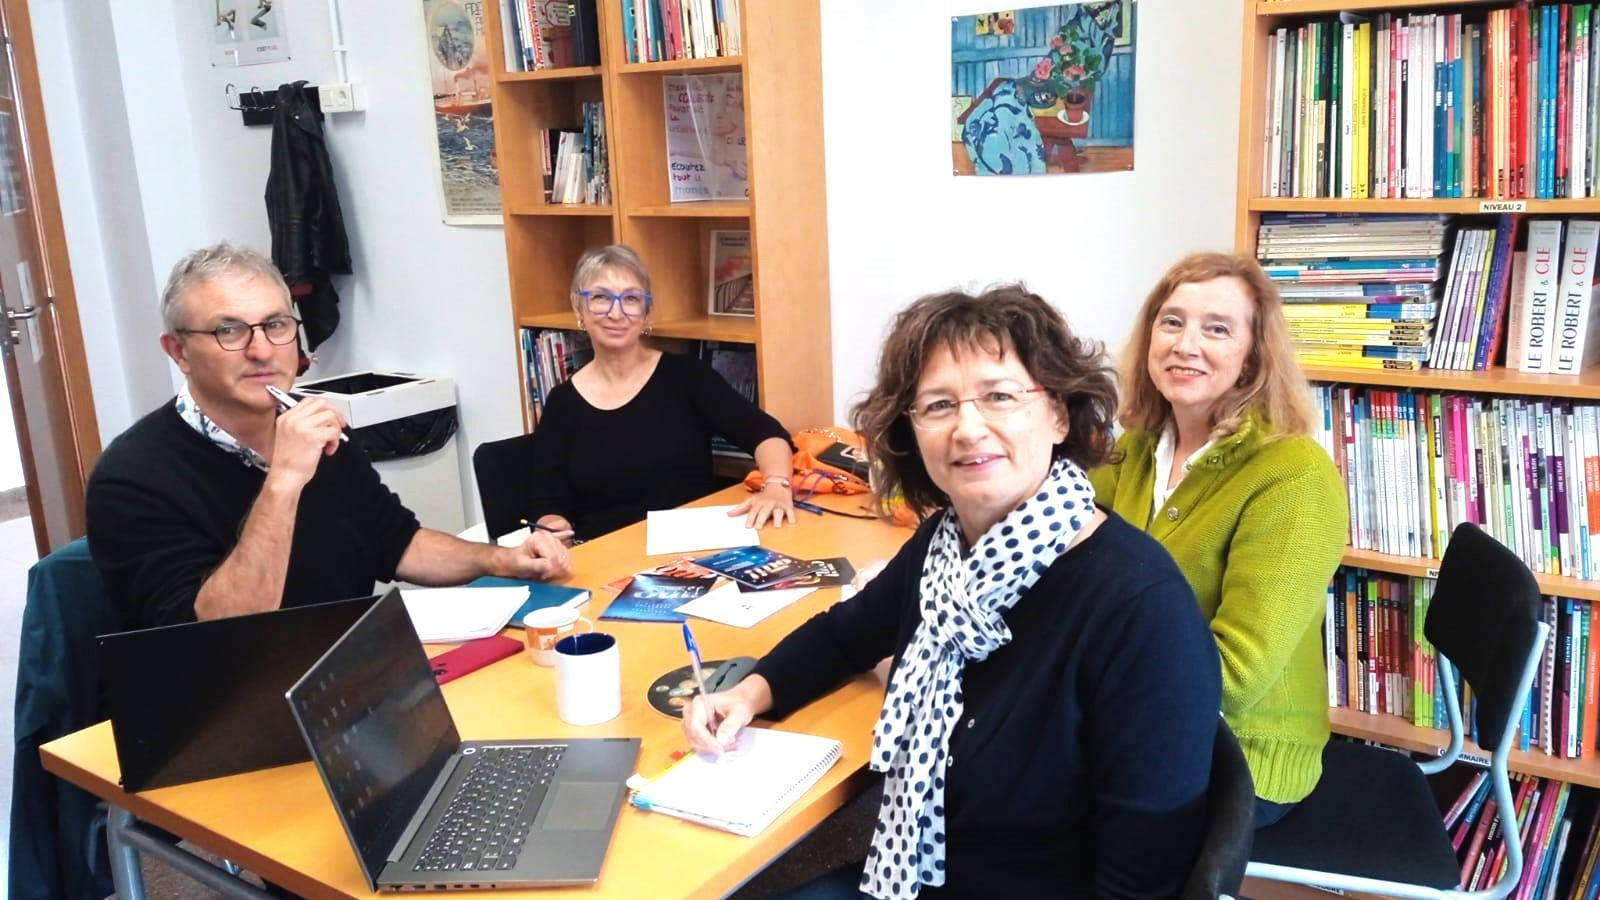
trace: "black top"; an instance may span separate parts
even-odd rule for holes
[[[534,433],[530,522],[549,514],[563,515],[572,524],[577,537],[587,540],[644,519],[647,511],[674,508],[716,489],[709,445],[714,434],[751,453],[768,437],[789,438],[781,423],[742,397],[723,377],[702,362],[680,354],[662,353],[656,368],[639,392],[620,408],[601,410],[587,402],[569,381],[551,390]]]
[[[194,621],[194,600],[203,582],[233,550],[244,521],[263,484],[266,473],[241,462],[195,431],[168,402],[130,427],[107,447],[91,474],[86,494],[87,534],[92,555],[104,575],[107,591],[134,628]],[[392,580],[401,558],[419,527],[416,517],[382,484],[372,466],[355,445],[344,445],[331,456],[323,457],[313,478],[302,488],[281,605],[294,606],[368,595],[376,582]]]
[[[1113,514],[1097,531],[1057,560],[1004,617],[1014,639],[981,662],[966,664],[961,688],[965,709],[950,738],[945,797],[947,845],[944,889],[923,888],[919,896],[1177,897],[1203,836],[1210,755],[1221,703],[1218,653],[1185,579],[1158,543]],[[782,717],[907,646],[919,621],[919,583],[933,528],[930,520],[856,597],[814,617],[778,644],[755,668],[771,683],[775,705],[770,717]]]

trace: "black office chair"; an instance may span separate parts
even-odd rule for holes
[[[41,744],[101,721],[99,652],[95,636],[119,628],[119,621],[84,539],[78,538],[40,560],[30,569],[21,629],[16,686],[13,777],[9,860],[11,896],[23,900],[104,896],[111,885],[111,873],[104,843],[92,838],[96,821],[104,821],[94,796],[44,771],[38,754]]]
[[[528,512],[532,493],[532,457],[534,434],[527,434],[481,444],[473,452],[473,467],[488,536],[492,540],[518,529]]]
[[[1237,742],[1225,721],[1219,715],[1214,742],[1207,801],[1207,826],[1198,857],[1183,888],[1182,900],[1213,900],[1238,894],[1250,853],[1254,834],[1255,792],[1248,765]]]
[[[1399,897],[1432,898],[1456,897],[1501,898],[1512,892],[1520,878],[1523,864],[1521,841],[1508,840],[1506,873],[1490,887],[1476,891],[1458,891],[1460,868],[1425,776],[1448,768],[1461,752],[1463,727],[1451,667],[1458,669],[1476,697],[1479,743],[1492,754],[1489,770],[1499,816],[1515,808],[1507,771],[1507,756],[1549,628],[1539,617],[1539,586],[1525,565],[1509,550],[1470,523],[1456,527],[1441,567],[1423,632],[1438,651],[1438,668],[1451,730],[1451,744],[1441,758],[1416,764],[1394,751],[1343,741],[1330,742],[1323,755],[1323,774],[1313,793],[1276,824],[1258,831],[1246,876]]]

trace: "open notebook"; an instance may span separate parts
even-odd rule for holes
[[[835,739],[749,727],[741,731],[736,748],[715,759],[691,754],[633,795],[630,802],[636,806],[749,837],[760,833],[826,772],[840,758],[841,744]]]

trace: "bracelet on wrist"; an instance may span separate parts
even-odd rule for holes
[[[763,482],[763,488],[776,484],[780,485],[786,489],[791,488],[791,481],[787,476],[777,475],[769,475],[764,477]]]

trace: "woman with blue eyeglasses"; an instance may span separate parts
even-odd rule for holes
[[[792,451],[787,432],[779,422],[742,397],[722,376],[696,359],[655,349],[642,342],[651,329],[652,300],[649,273],[636,251],[624,245],[610,245],[586,251],[577,263],[570,290],[577,322],[592,343],[594,358],[548,395],[534,436],[530,520],[568,539],[590,539],[643,519],[649,510],[677,507],[716,488],[712,467],[710,439],[717,435],[752,454],[766,478],[763,489],[731,511],[755,527],[795,520],[790,482]]]
[[[1341,558],[1349,524],[1343,480],[1310,431],[1306,384],[1294,358],[1279,294],[1254,258],[1202,252],[1179,261],[1162,277],[1143,305],[1124,355],[1120,422],[1125,429],[1108,464],[1090,473],[1098,501],[1159,540],[1184,572],[1217,645],[1222,671],[1222,712],[1244,751],[1257,790],[1256,826],[1272,824],[1312,791],[1321,776],[1321,754],[1329,736],[1322,630],[1328,584]]]

